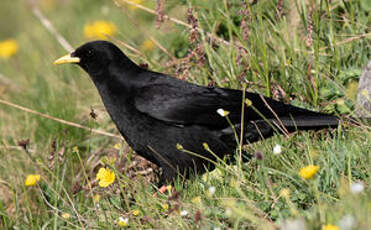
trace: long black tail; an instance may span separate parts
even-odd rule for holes
[[[285,126],[286,128],[290,128],[290,129],[294,128],[300,130],[316,130],[324,128],[336,128],[339,124],[342,121],[338,117],[330,115],[308,111],[306,113],[297,115],[293,115],[290,117],[280,117],[278,123]]]
[[[282,116],[277,118],[265,119],[249,122],[245,127],[245,136],[247,141],[251,143],[262,139],[268,138],[272,136],[276,133],[290,133],[299,130],[318,130],[326,128],[336,128],[341,122],[340,118],[333,116],[302,109],[298,108],[298,112],[293,114],[291,113],[286,116]]]

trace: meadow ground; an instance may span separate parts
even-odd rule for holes
[[[166,1],[120,0],[111,1],[87,0],[41,0],[37,1],[15,0],[2,0],[0,10],[0,229],[111,229],[115,228],[190,229],[350,229],[369,229],[371,197],[369,184],[371,139],[369,126],[345,124],[337,129],[314,132],[301,132],[286,136],[276,136],[264,141],[245,146],[245,150],[255,156],[249,162],[230,165],[220,162],[216,170],[184,183],[178,182],[164,193],[152,198],[154,188],[151,184],[154,179],[147,162],[140,160],[120,138],[114,125],[106,113],[94,86],[85,73],[75,66],[53,66],[53,61],[67,52],[72,47],[76,47],[87,41],[103,37],[119,45],[129,57],[153,70],[168,73],[191,82],[233,88],[243,88],[314,110],[352,116],[356,107],[357,83],[363,68],[371,57],[370,21],[371,4],[366,0],[301,1],[297,0],[253,1],[170,0]],[[100,168],[109,169],[115,175],[101,171],[99,184],[96,175]],[[313,164],[307,173],[300,173],[301,169]]]

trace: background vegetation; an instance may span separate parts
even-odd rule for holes
[[[248,1],[174,0],[163,1],[123,0],[107,1],[93,0],[43,0],[37,1],[15,0],[2,0],[0,11],[0,41],[14,39],[18,47],[14,54],[0,59],[0,229],[74,228],[105,229],[121,227],[164,229],[289,229],[319,229],[333,225],[343,229],[368,229],[371,198],[369,184],[371,139],[369,126],[345,125],[336,130],[296,133],[288,137],[277,136],[265,141],[245,146],[246,150],[255,156],[249,163],[229,166],[221,163],[216,170],[186,183],[177,183],[164,194],[153,198],[152,176],[143,173],[150,166],[132,152],[122,140],[97,133],[88,129],[97,129],[118,135],[117,130],[106,113],[94,86],[82,70],[74,66],[53,66],[52,61],[68,52],[57,40],[58,34],[49,32],[50,26],[74,48],[92,39],[84,33],[84,28],[98,20],[113,24],[117,28],[106,37],[121,47],[129,57],[153,70],[165,72],[182,79],[204,85],[247,89],[313,110],[351,115],[356,107],[355,99],[358,78],[370,58],[370,2],[365,0],[301,0]],[[95,179],[98,169],[104,166],[110,167],[116,175],[115,183],[106,188],[99,187]],[[306,180],[299,176],[299,170],[310,163],[320,167],[314,178]],[[33,186],[25,186],[25,178],[30,174],[40,174],[41,180]],[[38,112],[88,127],[83,129],[41,116]],[[9,102],[31,109],[26,111],[10,106]],[[273,151],[274,146],[281,146],[281,151]],[[139,8],[129,2],[146,7]]]

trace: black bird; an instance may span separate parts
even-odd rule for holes
[[[207,143],[210,149],[220,158],[234,153],[237,146],[235,134],[239,135],[243,129],[243,142],[247,143],[270,137],[275,133],[290,132],[297,130],[315,130],[331,127],[337,127],[340,121],[337,117],[300,108],[271,99],[255,93],[246,92],[244,101],[242,91],[238,90],[214,87],[206,87],[186,82],[165,74],[154,72],[141,68],[132,61],[115,45],[106,41],[93,41],[83,45],[70,54],[56,60],[54,64],[71,63],[76,63],[86,71],[96,86],[106,108],[117,127],[129,145],[140,155],[162,168],[161,183],[172,182],[179,173],[187,178],[191,173],[203,173],[207,169],[213,169],[214,165],[209,160],[216,161],[215,155],[206,150],[203,144]],[[247,103],[244,110],[244,120],[241,124],[242,104],[247,98]],[[219,108],[229,112],[228,117],[223,117],[216,111],[223,112]]]

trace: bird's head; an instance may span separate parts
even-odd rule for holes
[[[106,72],[107,73],[111,71],[110,69],[115,69],[109,67],[114,67],[121,68],[125,71],[129,71],[139,67],[134,63],[116,46],[110,42],[106,41],[93,41],[84,44],[71,53],[60,58],[55,61],[54,64],[58,64],[73,63],[77,64],[83,68],[91,77],[94,81],[99,80],[103,80],[102,78],[107,76]]]

